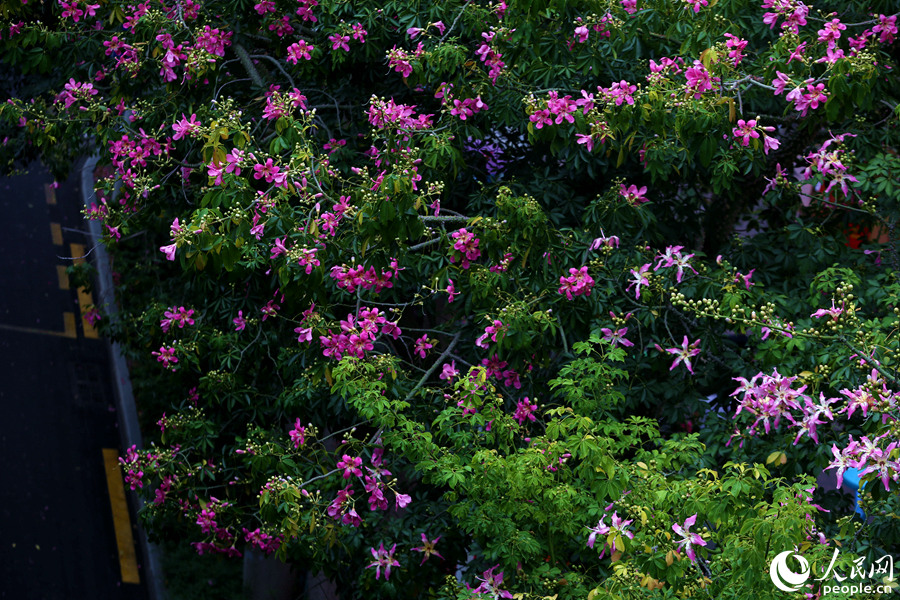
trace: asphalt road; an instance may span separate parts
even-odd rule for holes
[[[18,600],[146,599],[145,578],[139,583],[124,583],[120,554],[136,553],[137,575],[142,575],[139,547],[123,548],[124,529],[130,529],[135,541],[134,516],[120,509],[115,522],[103,448],[121,450],[106,344],[95,338],[81,316],[82,306],[92,299],[78,294],[58,269],[70,265],[74,250],[91,248],[80,212],[79,170],[55,189],[48,186],[53,178],[40,166],[25,175],[0,180],[0,349],[0,521],[0,597]]]

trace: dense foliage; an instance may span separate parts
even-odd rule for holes
[[[238,556],[252,548],[325,573],[338,583],[342,597],[782,598],[768,574],[773,556],[794,548],[814,566],[850,574],[857,558],[872,563],[898,549],[898,265],[895,228],[900,211],[896,18],[890,2],[694,0],[447,2],[296,0],[150,0],[3,4],[0,49],[9,101],[0,110],[9,168],[40,156],[62,174],[72,156],[96,149],[108,167],[88,216],[103,222],[118,278],[118,321],[102,305],[90,316],[128,349],[150,445],[122,457],[127,481],[151,500],[142,517],[156,536],[191,543],[198,552]],[[860,519],[850,498],[815,483],[856,468],[866,482]],[[808,581],[809,595],[821,595],[828,581]]]

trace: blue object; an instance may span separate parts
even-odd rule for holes
[[[854,468],[847,468],[843,475],[843,483],[842,488],[846,491],[850,491],[854,494],[855,506],[855,512],[864,519],[866,518],[865,514],[862,510],[859,503],[860,471]]]

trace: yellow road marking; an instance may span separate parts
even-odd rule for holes
[[[96,339],[100,338],[95,328],[85,316],[90,307],[94,304],[92,296],[85,288],[79,287],[77,291],[79,305],[81,313],[83,330],[85,338]],[[81,264],[85,262],[83,257],[85,252],[84,246],[80,244],[70,244],[70,251],[76,265]]]
[[[55,205],[57,204],[55,192],[55,188],[50,184],[44,184],[46,200],[48,205]]]
[[[64,322],[64,329],[63,336],[72,339],[76,339],[77,335],[76,322],[74,313],[70,312],[63,312]]]
[[[64,331],[55,331],[4,324],[0,324],[0,330],[12,331],[16,332],[43,335],[47,335],[57,337],[63,337],[73,339],[77,338],[76,322],[74,313],[68,312],[63,312],[64,324]]]
[[[122,582],[138,584],[140,580],[136,559],[135,547],[131,527],[130,517],[126,500],[123,480],[118,461],[118,450],[105,448],[102,450],[104,459],[108,489],[111,504]]]
[[[63,240],[61,227],[59,223],[50,223],[52,239],[54,245],[63,245]]]
[[[59,285],[60,290],[69,290],[70,288],[69,279],[64,265],[56,265],[57,270]]]
[[[76,265],[82,264],[85,262],[84,257],[85,250],[84,245],[80,244],[76,244],[72,243],[74,244],[70,244],[70,251],[73,258],[73,263]]]

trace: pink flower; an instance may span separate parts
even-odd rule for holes
[[[287,49],[287,61],[296,65],[300,59],[311,60],[311,53],[314,49],[315,46],[308,44],[305,40],[301,40],[298,42],[290,45]]]
[[[679,540],[675,540],[676,545],[680,546],[682,550],[686,551],[687,555],[692,562],[696,562],[696,554],[694,550],[694,546],[706,546],[707,542],[698,534],[690,532],[690,527],[694,525],[697,518],[697,513],[686,519],[682,526],[677,523],[672,524],[672,529],[678,535],[683,537]]]
[[[200,127],[200,123],[196,121],[197,114],[192,114],[189,121],[183,112],[182,119],[173,124],[172,129],[176,132],[172,139],[178,140],[195,131]]]
[[[582,295],[589,296],[595,283],[594,279],[588,274],[588,267],[584,266],[579,269],[571,268],[569,270],[570,275],[568,277],[560,276],[560,285],[558,292],[566,295],[567,299],[572,300],[574,296],[578,296]]]
[[[627,347],[632,347],[635,345],[624,337],[628,331],[627,327],[614,331],[609,328],[601,328],[601,331],[604,335],[604,339],[614,346],[620,344]]]
[[[390,551],[385,550],[383,541],[378,550],[373,547],[370,550],[376,561],[369,564],[366,568],[376,567],[376,581],[380,578],[381,570],[383,566],[385,570],[385,579],[388,580],[392,566],[400,566],[400,564],[393,556],[396,548],[396,544],[392,545]]]
[[[631,204],[641,204],[650,200],[644,195],[647,191],[647,187],[643,186],[640,188],[633,184],[626,188],[624,184],[620,184],[620,194],[625,200]]]
[[[435,550],[435,546],[441,538],[441,536],[439,536],[433,540],[429,541],[425,533],[421,533],[422,545],[423,546],[411,548],[412,551],[423,552],[423,557],[420,566],[424,564],[425,561],[433,555],[438,557],[444,560],[444,557]]]
[[[708,0],[683,0],[695,13],[699,13],[701,6],[705,7],[708,6]]]
[[[699,60],[695,60],[694,65],[686,70],[685,74],[687,81],[687,91],[688,95],[693,95],[694,99],[700,99],[705,91],[712,89],[712,80],[710,74]]]
[[[457,295],[461,294],[455,291],[454,283],[452,279],[448,279],[448,285],[446,290],[448,294],[448,303],[452,303]]]
[[[171,261],[175,261],[175,254],[177,247],[177,243],[173,243],[165,247],[164,245],[158,249],[166,255],[167,260]]]
[[[450,380],[460,375],[456,365],[454,359],[450,364],[446,364],[446,363],[442,366],[442,370],[439,378],[443,380]]]
[[[758,139],[760,135],[756,128],[756,120],[753,119],[745,121],[744,119],[738,119],[737,123],[737,127],[733,128],[733,134],[735,138],[741,138],[741,146],[748,146],[750,138]]]
[[[512,417],[521,425],[524,424],[525,420],[529,420],[535,423],[536,419],[533,412],[537,410],[537,404],[530,401],[528,397],[525,397],[517,403],[516,410]]]
[[[695,340],[689,347],[688,342],[688,337],[684,336],[683,342],[681,347],[668,348],[664,351],[677,356],[670,367],[670,371],[674,369],[682,361],[691,374],[694,374],[691,358],[701,353],[699,347],[700,339]]]
[[[583,25],[581,25],[574,30],[574,35],[576,36],[578,43],[585,43],[588,39],[589,35],[589,31],[587,27]]]
[[[344,469],[343,478],[345,479],[349,479],[353,476],[362,477],[363,474],[361,469],[359,468],[362,464],[362,459],[359,457],[354,457],[344,454],[341,461],[339,461],[336,465],[338,469]]]
[[[175,355],[175,349],[171,347],[161,346],[158,351],[152,352],[152,355],[157,357],[157,361],[162,363],[165,368],[175,371],[176,369],[175,365],[179,362],[177,357]]]
[[[239,311],[238,316],[233,319],[233,323],[235,324],[235,331],[243,331],[246,326],[246,321],[243,316],[241,311]]]
[[[640,299],[640,288],[643,286],[649,285],[649,281],[645,274],[651,268],[651,263],[647,263],[639,268],[639,270],[631,269],[630,273],[632,277],[631,283],[627,286],[626,290],[630,290],[632,286],[637,286],[635,289],[635,295],[636,299]]]
[[[347,52],[349,52],[349,47],[348,43],[351,37],[344,35],[339,34],[341,33],[337,33],[327,37],[332,43],[332,50],[342,49]]]
[[[415,341],[414,353],[419,355],[419,357],[424,359],[426,356],[427,350],[431,349],[434,346],[428,341],[427,335],[423,335]]]
[[[293,443],[295,449],[299,449],[300,446],[304,444],[305,438],[306,428],[302,426],[300,418],[297,418],[293,429],[289,433],[290,438]]]

